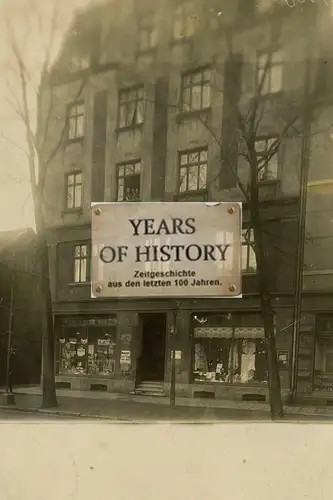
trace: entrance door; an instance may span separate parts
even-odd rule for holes
[[[139,378],[143,381],[164,381],[165,359],[166,331],[166,313],[150,313],[141,315],[142,329],[142,345],[141,354],[139,362]]]

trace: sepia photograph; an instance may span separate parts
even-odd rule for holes
[[[124,424],[165,424],[176,430],[176,424],[220,424],[226,440],[229,426],[237,423],[235,435],[257,424],[276,440],[282,429],[290,429],[286,446],[300,424],[322,425],[317,444],[325,445],[323,424],[333,424],[333,1],[324,0],[0,0],[0,34],[0,424],[13,430],[48,422],[77,433],[80,426],[106,425],[126,435]],[[149,498],[134,491],[132,499]],[[283,460],[288,451],[276,451]],[[225,496],[242,499],[242,493]],[[72,493],[70,498],[89,498]]]

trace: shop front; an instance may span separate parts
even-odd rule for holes
[[[118,311],[114,314],[59,316],[56,322],[57,341],[56,378],[58,387],[66,387],[78,390],[89,390],[132,393],[143,381],[159,384],[164,388],[165,395],[169,393],[172,361],[172,350],[175,349],[176,365],[176,392],[178,396],[244,399],[244,395],[251,394],[254,400],[262,400],[267,397],[267,378],[266,347],[262,317],[259,312],[193,312],[188,303],[177,315],[176,338],[173,337],[173,315],[171,310]],[[281,372],[282,390],[289,391],[289,356],[291,344],[290,332],[277,334],[277,346]],[[288,315],[279,312],[276,316],[279,329],[289,322]]]

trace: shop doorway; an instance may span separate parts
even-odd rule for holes
[[[147,381],[164,382],[165,360],[166,336],[166,313],[148,313],[140,315],[142,331],[141,354],[138,361],[138,381]]]

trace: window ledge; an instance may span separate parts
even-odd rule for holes
[[[118,134],[123,133],[121,132],[140,130],[143,128],[144,123],[139,123],[141,124],[136,124],[123,127],[117,127],[116,132]]]
[[[243,277],[245,277],[256,276],[257,274],[257,272],[253,271],[245,271],[241,273]]]
[[[68,283],[68,286],[72,287],[77,286],[77,287],[90,286],[91,284],[91,282],[89,281],[85,282],[72,282]]]
[[[187,119],[193,119],[202,117],[204,115],[208,116],[211,112],[212,107],[208,107],[206,108],[202,108],[198,110],[184,111],[180,111],[177,115],[177,119],[176,117],[177,124],[179,124],[183,121]]]
[[[194,35],[189,35],[191,36],[184,36],[180,38],[175,38],[173,37],[170,41],[171,48],[172,47],[181,45],[185,45],[190,43],[193,41]]]
[[[270,179],[272,180],[268,180],[258,181],[259,188],[261,186],[273,185],[275,185],[279,184],[280,180],[281,179]]]
[[[78,137],[69,139],[67,138],[65,141],[65,147],[66,147],[73,144],[78,143],[83,143],[84,141],[84,136],[82,136]]]
[[[73,214],[80,215],[84,214],[83,213],[83,209],[81,206],[80,208],[64,209],[62,212],[63,217],[65,215]]]

